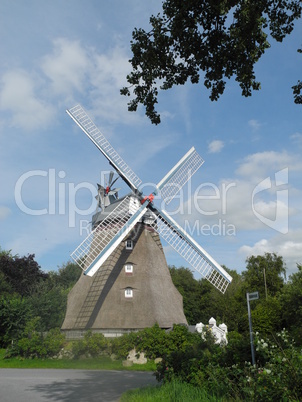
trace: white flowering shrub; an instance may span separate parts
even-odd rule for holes
[[[302,401],[302,355],[301,350],[295,346],[294,340],[290,338],[287,331],[283,330],[270,340],[262,338],[257,333],[255,337],[256,356],[257,364],[253,365],[243,359],[249,359],[250,355],[246,358],[245,351],[240,342],[234,342],[222,348],[215,345],[199,348],[191,348],[185,351],[172,354],[166,358],[158,369],[158,379],[169,381],[175,377],[184,382],[188,382],[203,389],[210,395],[214,395],[219,400],[233,401],[238,400],[263,402],[264,401]]]
[[[250,400],[273,401],[277,400],[288,401],[298,401],[302,400],[302,356],[301,349],[295,347],[294,339],[291,339],[287,331],[284,329],[273,337],[273,341],[260,338],[258,333],[255,337],[257,365],[253,367],[250,363],[246,363],[245,379],[249,386],[248,389]]]

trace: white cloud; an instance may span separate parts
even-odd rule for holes
[[[64,38],[58,38],[53,41],[53,50],[41,58],[40,65],[40,70],[36,69],[32,72],[18,69],[5,73],[2,78],[2,87],[0,91],[0,107],[10,112],[12,125],[18,128],[29,130],[45,128],[51,121],[55,112],[55,106],[50,106],[50,102],[63,103],[72,106],[75,98],[77,103],[86,98],[86,107],[96,116],[100,116],[104,125],[111,125],[117,123],[133,123],[145,121],[140,113],[129,113],[127,107],[127,99],[120,95],[120,90],[126,83],[126,76],[129,72],[130,66],[128,61],[129,57],[125,49],[117,45],[111,48],[109,52],[105,54],[99,53],[93,48],[81,45],[80,41],[74,41]]]
[[[266,166],[261,170],[264,177],[272,177],[271,184],[271,188],[264,188],[255,192],[262,180],[262,176],[257,183],[252,175],[243,179],[237,177],[221,179],[219,183],[204,183],[197,187],[189,200],[186,202],[180,197],[178,204],[173,206],[174,209],[168,209],[170,213],[178,212],[181,216],[178,218],[184,223],[185,219],[193,224],[197,221],[202,225],[217,225],[217,223],[225,221],[226,225],[234,225],[237,234],[244,232],[256,233],[257,229],[271,234],[275,234],[279,232],[286,233],[291,225],[299,225],[300,215],[299,209],[295,206],[301,196],[300,192],[295,188],[292,182],[290,186],[286,183],[279,187],[275,186],[274,167]],[[247,159],[255,162],[255,166],[251,163],[249,168],[253,171],[257,169],[257,163],[266,158],[266,153],[263,154],[261,159],[259,154],[254,155],[250,155]],[[275,159],[282,159],[282,154],[276,153]],[[294,167],[295,157],[288,155],[288,159],[292,158]],[[241,171],[241,165],[238,170]]]
[[[262,255],[265,253],[272,253],[274,252],[283,257],[287,267],[288,275],[296,271],[296,265],[302,263],[302,230],[300,229],[295,231],[291,231],[285,238],[284,235],[277,234],[277,235],[270,239],[262,239],[259,241],[255,242],[252,246],[244,245],[239,249],[239,253],[246,258],[252,255]]]
[[[125,49],[119,46],[116,46],[110,50],[110,52],[106,54],[94,54],[94,63],[90,73],[91,87],[88,95],[95,115],[101,116],[103,122],[113,123],[122,122],[127,123],[140,121],[140,113],[129,113],[127,106],[127,98],[120,95],[120,89],[127,84],[126,81],[126,76],[129,72],[130,66],[128,61],[129,57]]]
[[[244,176],[243,177],[254,182],[258,182],[264,179],[268,176],[273,173],[273,174],[285,168],[288,168],[292,170],[302,170],[302,164],[300,158],[285,151],[281,152],[271,151],[261,152],[250,155],[244,158],[240,165],[235,172],[240,176]]]
[[[3,220],[7,218],[7,217],[11,212],[11,211],[8,207],[2,206],[0,206],[0,220]]]
[[[109,52],[105,53],[98,53],[95,48],[84,46],[78,41],[74,41],[64,38],[58,38],[53,41],[53,51],[42,59],[41,66],[43,72],[50,79],[52,91],[56,95],[62,95],[66,98],[65,102],[70,103],[75,98],[79,101],[80,97],[86,99],[86,108],[90,110],[92,116],[100,116],[104,125],[120,122],[133,122],[138,121],[140,117],[138,113],[132,114],[128,112],[127,105],[127,99],[120,95],[120,90],[126,83],[126,76],[129,72],[130,66],[128,61],[129,57],[125,49],[117,45],[111,48]]]
[[[242,245],[239,250],[239,254],[245,258],[251,255],[260,255],[266,252],[276,252],[284,257],[287,264],[289,273],[294,272],[296,268],[296,263],[302,263],[302,229],[293,229],[301,226],[301,220],[300,207],[295,207],[296,203],[301,204],[301,195],[294,181],[290,181],[290,185],[286,183],[280,187],[275,185],[275,173],[285,165],[289,166],[289,178],[292,170],[298,171],[302,168],[298,156],[284,152],[263,152],[247,156],[235,173],[242,175],[244,179],[238,177],[223,179],[217,184],[213,183],[206,183],[199,187],[186,205],[186,213],[179,218],[183,221],[187,219],[191,223],[191,229],[197,220],[201,225],[209,225],[213,227],[220,222],[224,222],[227,229],[231,224],[235,229],[237,238]],[[272,187],[260,189],[254,195],[254,191],[261,183],[267,177],[272,179]],[[251,245],[247,245],[245,238],[254,243]],[[288,229],[282,232],[284,226]],[[191,207],[191,214],[187,213]],[[282,191],[282,196],[277,192]],[[196,229],[201,228],[197,224]],[[287,205],[287,195],[289,200]]]
[[[255,131],[259,130],[259,129],[262,125],[258,120],[252,119],[248,121],[248,125]]]
[[[292,135],[291,134],[290,138],[294,144],[299,145],[297,146],[302,146],[302,134],[300,133],[296,133]]]
[[[50,122],[53,116],[53,108],[48,104],[40,99],[37,94],[38,90],[37,80],[28,73],[23,70],[13,70],[4,74],[2,78],[2,86],[0,94],[0,105],[1,109],[9,111],[11,115],[11,125],[15,127],[27,130],[35,130],[45,128]]]
[[[73,41],[63,38],[58,38],[53,41],[53,52],[45,56],[42,60],[41,67],[43,72],[51,81],[51,86],[55,94],[63,94],[68,96],[74,91],[82,92],[87,84],[87,75],[91,63],[89,57],[87,50],[83,48],[78,41]]]
[[[209,142],[208,149],[208,153],[217,153],[222,152],[220,151],[224,148],[224,144],[223,141],[219,140],[215,140],[210,143]]]

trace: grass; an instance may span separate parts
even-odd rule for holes
[[[25,359],[17,357],[5,359],[5,349],[0,349],[0,368],[37,368],[41,369],[45,368],[60,369],[72,369],[95,370],[113,370],[148,371],[155,371],[156,367],[155,362],[149,362],[144,365],[134,364],[129,367],[124,367],[121,360],[114,361],[105,356],[99,358],[73,359]]]
[[[205,402],[216,402],[222,400],[208,394],[203,390],[186,383],[182,383],[178,381],[172,381],[161,386],[157,386],[153,387],[150,386],[134,390],[130,390],[123,394],[121,398],[121,402],[163,402],[161,401],[170,402],[192,402],[196,401]]]

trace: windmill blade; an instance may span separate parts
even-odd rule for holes
[[[112,183],[111,184],[114,174],[114,172],[110,171],[109,175],[109,179],[108,186],[111,187]]]
[[[110,187],[112,187],[114,183],[118,180],[119,176],[117,177],[116,177],[114,181],[110,184]]]
[[[95,197],[96,201],[97,199],[97,210],[100,206],[101,208],[103,203],[104,205],[104,198],[105,192],[105,188],[99,184],[97,184],[98,188],[98,192],[96,196]]]
[[[196,151],[193,146],[187,153],[167,174],[157,185],[157,190],[161,192],[161,196],[168,205],[176,195],[192,176],[202,165],[204,161]]]
[[[86,238],[71,255],[73,259],[84,271],[84,275],[92,276],[106,260],[109,256],[118,246],[127,234],[131,231],[134,226],[144,214],[148,204],[146,203],[142,205],[136,198],[127,195],[119,204]]]
[[[108,193],[108,195],[113,195],[117,193],[122,189],[120,188],[113,188],[115,189],[111,189]]]
[[[66,111],[67,113],[76,123],[84,132],[88,137],[97,147],[103,154],[108,160],[110,164],[114,167],[117,172],[130,187],[136,192],[138,191],[138,188],[141,183],[140,179],[124,161],[114,149],[100,131],[95,125],[81,105],[76,105],[76,106]]]
[[[191,264],[193,268],[197,271],[213,285],[224,294],[228,286],[232,282],[232,277],[192,238],[169,216],[163,211],[154,210],[157,215],[157,220],[151,225],[167,243],[175,249],[185,260]]]

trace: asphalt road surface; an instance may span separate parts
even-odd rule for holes
[[[36,369],[0,369],[0,402],[49,402],[53,401],[74,402],[117,402],[124,391],[131,389],[138,388],[148,385],[156,385],[157,381],[152,373],[148,372],[115,371],[91,370]]]

